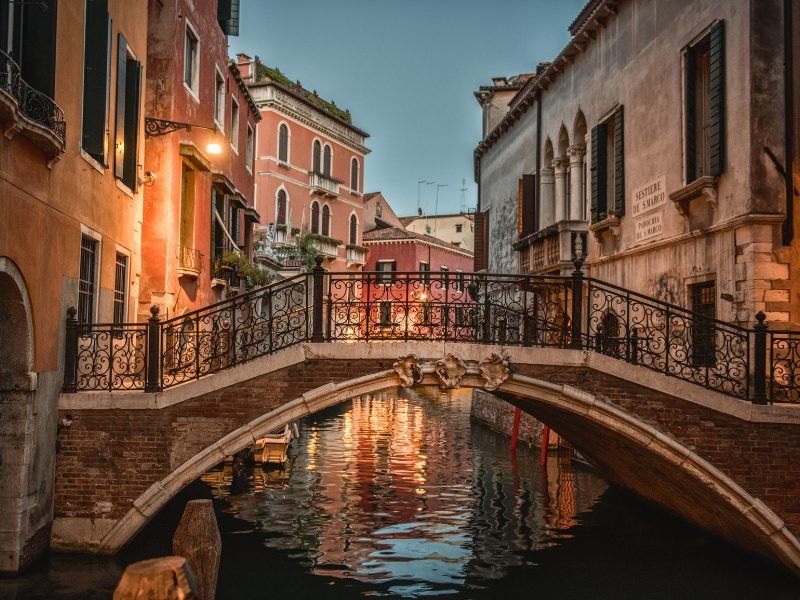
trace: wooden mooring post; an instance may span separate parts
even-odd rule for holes
[[[173,538],[173,553],[178,556],[184,556],[197,582],[198,599],[203,600],[213,600],[215,596],[221,552],[221,539],[211,500],[202,499],[189,501]]]
[[[178,556],[168,556],[133,563],[126,568],[113,594],[113,600],[195,600],[199,598],[196,585],[190,568],[185,558]]]

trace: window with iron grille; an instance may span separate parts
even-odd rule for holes
[[[83,235],[81,239],[80,269],[79,276],[79,288],[78,319],[83,324],[90,324],[94,322],[94,318],[96,302],[97,280],[97,263],[99,242],[91,237]]]
[[[430,281],[430,266],[428,262],[421,261],[419,264],[419,270],[421,273],[421,280],[424,285],[428,285]]]
[[[116,258],[115,277],[114,298],[113,321],[116,324],[120,324],[125,323],[126,297],[127,285],[128,257],[122,253],[116,252]]]
[[[715,341],[715,331],[714,320],[716,316],[715,306],[716,302],[716,286],[715,281],[711,281],[697,284],[691,287],[692,312],[696,313],[692,322],[692,362],[695,367],[712,367],[716,365]]]

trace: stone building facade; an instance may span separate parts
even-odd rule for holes
[[[498,120],[497,107],[508,94],[507,80],[476,92],[489,128],[475,151],[475,173],[480,192],[476,229],[476,266],[494,271],[569,273],[574,256],[584,254],[589,275],[742,325],[752,325],[757,311],[765,311],[770,324],[800,323],[800,285],[789,271],[798,244],[796,212],[793,207],[798,185],[798,47],[800,10],[781,0],[693,0],[681,3],[646,0],[591,0],[570,27],[571,41],[551,63],[542,63],[505,105],[505,115]]]
[[[53,513],[53,482],[59,424],[56,411],[63,375],[64,322],[68,307],[75,307],[81,323],[119,323],[134,320],[140,287],[142,200],[143,110],[139,85],[145,76],[147,52],[147,12],[132,10],[126,0],[16,2],[1,0],[0,15],[0,123],[5,135],[0,138],[0,348],[4,349],[0,370],[0,574],[15,574],[45,552],[49,546]]]

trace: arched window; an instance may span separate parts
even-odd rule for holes
[[[318,202],[314,201],[311,205],[311,233],[318,234],[319,232],[320,208]]]
[[[327,204],[322,207],[322,228],[321,233],[326,236],[330,236],[330,208]]]
[[[351,214],[349,222],[349,245],[358,245],[358,222],[355,214]]]
[[[323,174],[327,177],[331,177],[331,172],[332,164],[331,166],[332,158],[332,153],[330,145],[325,145],[323,152]]]
[[[351,158],[351,173],[350,175],[351,179],[350,186],[351,190],[358,191],[359,187],[359,164],[356,158]]]
[[[282,189],[278,191],[277,198],[276,224],[286,224],[287,220],[287,198],[285,190]]]
[[[281,124],[279,127],[279,137],[278,156],[278,160],[285,163],[288,163],[289,151],[289,130],[287,124]]]
[[[321,171],[321,143],[316,139],[313,143],[312,158],[312,172],[319,174]]]

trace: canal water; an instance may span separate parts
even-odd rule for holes
[[[109,598],[126,563],[170,553],[170,540],[187,500],[212,497],[224,542],[217,598],[412,598],[416,597],[485,598],[552,596],[563,598],[651,598],[800,599],[799,581],[778,568],[754,558],[607,484],[589,468],[564,452],[551,457],[543,470],[532,450],[521,446],[513,456],[508,450],[508,439],[470,420],[470,394],[422,389],[360,398],[301,422],[301,438],[293,443],[285,470],[254,468],[235,480],[229,467],[220,465],[184,490],[115,560],[53,555],[20,579],[0,581],[0,598]]]

